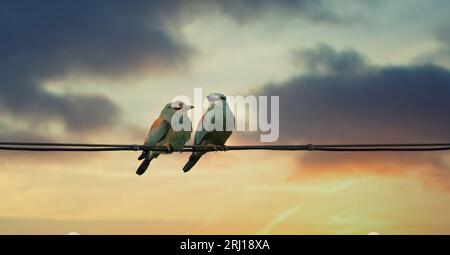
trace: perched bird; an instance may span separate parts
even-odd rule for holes
[[[156,158],[161,154],[167,154],[176,151],[181,151],[188,140],[190,139],[192,131],[192,122],[186,114],[188,110],[194,108],[193,106],[187,105],[180,101],[176,101],[165,105],[161,112],[160,116],[153,122],[145,140],[144,145],[153,146],[164,146],[167,148],[167,152],[157,151],[143,151],[138,159],[143,161],[135,173],[141,175],[146,171],[151,161]],[[190,128],[186,130],[175,131],[171,125],[172,117],[175,115],[180,118],[178,123],[186,125]],[[189,123],[183,123],[183,120],[187,122]]]
[[[218,93],[213,93],[207,96],[207,98],[210,103],[210,105],[207,111],[203,116],[198,128],[195,134],[194,145],[204,145],[212,147],[216,152],[218,146],[224,146],[227,140],[232,134],[232,129],[234,126],[234,116],[231,111],[226,100],[226,96],[222,94]],[[183,168],[183,172],[188,172],[198,161],[207,151],[199,151],[197,150],[192,153],[188,161]],[[215,115],[218,113],[215,111],[222,112],[222,120],[223,126],[221,130],[218,130],[217,129],[207,125],[212,125],[210,121],[205,123],[205,119],[211,119],[214,123],[216,122]],[[230,120],[232,121],[232,126],[228,125]]]

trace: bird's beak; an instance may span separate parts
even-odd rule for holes
[[[183,108],[184,111],[186,111],[190,110],[194,108],[194,106],[190,105],[185,105]]]

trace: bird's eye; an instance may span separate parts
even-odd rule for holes
[[[172,106],[172,109],[177,110],[183,109],[182,108],[182,104],[176,104]]]
[[[174,102],[173,104],[172,102],[171,108],[176,110],[180,110],[182,108],[183,104],[183,103],[178,102]]]

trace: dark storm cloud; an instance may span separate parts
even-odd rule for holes
[[[49,80],[53,80],[74,72],[104,77],[114,77],[140,71],[150,71],[173,70],[186,63],[193,51],[184,41],[179,31],[182,23],[202,15],[199,11],[205,11],[205,8],[219,8],[226,16],[240,20],[262,16],[268,13],[281,11],[290,15],[299,15],[312,20],[334,21],[335,17],[320,1],[304,0],[276,1],[223,1],[217,0],[205,1],[121,1],[117,0],[79,1],[2,1],[0,11],[0,79],[0,113],[12,115],[19,119],[28,118],[37,123],[52,120],[61,120],[69,131],[88,131],[114,124],[119,115],[117,107],[107,97],[95,96],[55,94],[46,90],[42,85]]]
[[[62,120],[68,130],[74,131],[99,128],[112,124],[118,117],[117,107],[108,98],[100,96],[64,95],[56,95],[45,90],[41,85],[47,80],[60,77],[68,72],[81,72],[104,76],[115,76],[143,69],[169,69],[183,63],[190,53],[190,49],[183,43],[172,36],[163,24],[165,16],[174,14],[178,8],[175,0],[169,3],[148,1],[82,1],[2,1],[0,11],[0,75],[0,109],[3,114],[14,114],[17,118],[31,117],[42,122],[55,119]]]
[[[432,65],[410,66],[371,66],[364,60],[365,58],[353,50],[337,51],[327,45],[320,45],[316,48],[296,52],[296,58],[301,59],[307,72],[280,84],[272,84],[265,87],[259,94],[280,96],[280,143],[395,143],[446,142],[450,141],[450,70]],[[438,186],[450,191],[448,166],[444,162],[449,153],[379,153],[342,153],[325,152],[303,154],[299,161],[298,168],[307,171],[296,171],[294,176],[301,179],[310,176],[334,176],[364,171],[370,174],[417,174],[425,185]]]
[[[163,23],[163,17],[171,14],[176,7],[176,1],[171,4],[155,3],[151,1],[89,1],[83,0],[72,2],[50,1],[13,1],[3,4],[0,15],[2,34],[2,46],[1,50],[2,64],[14,65],[24,71],[31,72],[39,77],[47,77],[74,68],[83,69],[107,75],[128,71],[137,67],[148,60],[157,65],[175,64],[184,58],[189,51],[187,47],[170,36]]]
[[[430,65],[416,66],[396,66],[374,67],[366,64],[363,57],[351,50],[338,52],[324,44],[313,50],[302,51],[297,57],[302,58],[307,65],[306,69],[310,71],[306,74],[295,77],[281,84],[273,84],[264,88],[261,94],[280,96],[280,111],[281,139],[286,140],[294,138],[311,142],[423,142],[450,140],[450,71],[440,67]]]

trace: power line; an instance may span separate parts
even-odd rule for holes
[[[204,145],[188,145],[183,148],[182,152],[203,151],[223,151],[246,150],[263,150],[286,151],[323,151],[346,152],[374,152],[389,151],[393,152],[398,151],[441,151],[450,150],[450,143],[411,143],[409,144],[320,144],[290,145],[250,145],[228,146],[219,146],[215,147]],[[35,143],[13,142],[0,142],[0,150],[19,151],[77,151],[82,152],[105,151],[139,151],[146,150],[167,152],[169,150],[164,146],[152,146],[132,144],[99,144],[77,143]]]

